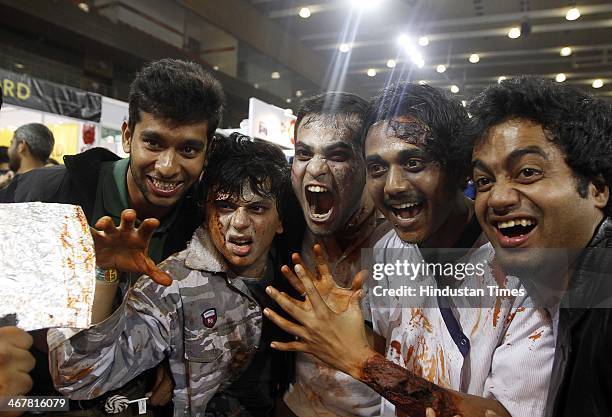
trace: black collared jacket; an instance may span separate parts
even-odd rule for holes
[[[557,345],[546,414],[551,417],[605,417],[612,416],[612,232],[612,218],[607,218],[601,223],[589,244],[581,254],[570,281],[569,308],[560,308]]]

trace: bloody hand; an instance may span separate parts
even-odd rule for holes
[[[98,230],[92,228],[91,232],[93,237],[96,256],[96,262],[99,267],[106,269],[114,268],[122,271],[146,274],[158,284],[168,286],[172,281],[171,277],[156,266],[154,261],[148,255],[149,242],[155,230],[159,225],[159,220],[150,218],[143,220],[139,227],[134,226],[137,216],[135,210],[127,209],[122,212],[120,226],[116,227],[112,219],[107,216],[100,218],[95,225]]]

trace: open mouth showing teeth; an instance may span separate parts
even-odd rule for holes
[[[532,220],[528,219],[515,219],[511,220],[497,223],[497,227],[501,234],[507,237],[517,237],[521,236],[526,235],[532,231],[536,227],[536,222]]]
[[[172,191],[178,187],[181,183],[182,182],[178,182],[162,181],[160,180],[152,177],[148,177],[152,184],[158,189],[164,191]]]
[[[250,238],[229,238],[228,241],[233,244],[237,246],[248,246],[252,244],[253,242],[254,241]]]
[[[391,206],[392,210],[396,216],[400,219],[405,220],[413,218],[419,214],[422,208],[423,204],[415,202],[409,202],[411,203],[392,204]]]
[[[324,219],[329,216],[332,210],[334,202],[332,194],[324,187],[311,185],[306,187],[305,193],[311,216],[315,219]]]

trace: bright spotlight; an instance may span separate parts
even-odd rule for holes
[[[346,43],[341,43],[339,46],[339,51],[343,53],[348,53],[350,50],[350,45]]]
[[[426,81],[422,80],[419,80],[418,83],[420,85],[426,85]]]
[[[375,69],[371,68],[369,69],[368,69],[366,73],[368,77],[373,77],[377,75],[377,71]]]
[[[570,9],[569,9],[566,14],[566,20],[571,21],[578,19],[581,15],[579,9],[575,7],[574,7]]]
[[[480,59],[478,54],[471,54],[469,58],[469,62],[474,64],[479,62]]]
[[[521,29],[518,27],[514,27],[510,29],[508,33],[508,37],[512,39],[515,39],[521,36]]]
[[[560,51],[560,55],[564,57],[569,56],[572,54],[572,50],[571,47],[563,47]]]
[[[592,87],[597,89],[603,87],[604,83],[603,84],[603,80],[599,79],[595,79],[592,84]]]
[[[410,44],[410,38],[405,34],[401,34],[398,38],[398,44],[405,47]]]
[[[500,83],[508,78],[504,76],[500,76],[500,78],[499,76],[497,82]]]
[[[421,36],[418,40],[418,44],[421,46],[428,46],[429,44],[429,40],[427,36]]]
[[[280,79],[280,73],[275,71],[271,73],[271,79]]]
[[[556,82],[561,83],[565,81],[566,79],[566,75],[564,73],[560,73],[556,75],[555,80]]]
[[[446,70],[446,66],[442,64],[438,64],[440,65],[437,65],[436,70],[438,73],[444,73]]]
[[[299,16],[302,18],[306,19],[310,17],[311,16],[311,12],[309,8],[307,7],[302,7],[299,12]]]
[[[363,10],[370,9],[374,9],[379,7],[382,0],[351,0],[351,5],[356,8]]]
[[[392,59],[389,59],[386,64],[387,67],[390,68],[395,68],[396,66],[396,61]]]
[[[460,90],[458,86],[456,85],[452,85],[451,84],[450,91],[455,94],[459,92]]]

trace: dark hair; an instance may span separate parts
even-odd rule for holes
[[[475,98],[470,105],[469,110],[473,117],[471,122],[474,130],[475,143],[484,137],[492,126],[513,118],[523,118],[541,125],[549,139],[561,149],[565,156],[565,160],[576,176],[578,192],[582,197],[586,197],[588,182],[592,181],[599,186],[603,181],[612,192],[612,106],[604,101],[572,86],[534,77],[525,76],[503,81],[489,87]],[[612,199],[610,199],[604,211],[608,215],[612,215]]]
[[[129,128],[133,132],[136,124],[140,121],[141,112],[150,113],[156,117],[169,119],[176,123],[187,124],[208,121],[208,140],[212,139],[216,129],[221,122],[222,115],[225,103],[225,97],[220,83],[209,73],[196,63],[173,59],[163,59],[148,64],[137,74],[130,87],[129,102]]]
[[[270,143],[261,141],[254,142],[248,137],[234,132],[229,138],[218,136],[212,141],[203,179],[204,192],[219,192],[237,196],[241,195],[243,184],[248,183],[254,193],[264,198],[272,198],[276,199],[277,211],[282,219],[286,213],[285,204],[293,192],[291,184],[290,169],[284,154],[280,147]]]
[[[283,233],[275,238],[275,246],[280,265],[285,264],[290,264],[290,254],[300,250],[303,234],[306,227],[301,208],[293,191],[291,183],[291,169],[281,148],[271,143],[260,141],[253,141],[248,137],[234,132],[227,138],[217,135],[212,142],[208,155],[208,160],[200,187],[200,193],[201,201],[205,201],[208,192],[220,192],[232,195],[240,195],[244,184],[248,182],[253,192],[264,198],[274,198],[279,216],[283,223]]]
[[[14,139],[17,143],[24,142],[27,144],[31,154],[38,160],[43,163],[48,159],[53,149],[55,143],[53,134],[45,125],[38,123],[31,123],[19,127],[14,133]]]
[[[4,146],[0,146],[0,163],[7,163],[9,162],[8,151],[8,147]]]
[[[455,181],[458,187],[463,188],[469,174],[470,164],[470,150],[466,140],[467,128],[469,124],[469,118],[467,112],[459,102],[445,94],[442,90],[426,85],[420,85],[407,82],[401,82],[384,88],[380,94],[372,99],[369,116],[367,122],[367,127],[381,121],[390,121],[401,116],[411,116],[424,124],[429,133],[424,145],[426,151],[435,162],[439,163],[448,176],[449,180]]]
[[[360,153],[363,147],[363,132],[368,110],[368,102],[359,96],[354,94],[341,92],[329,92],[304,99],[301,103],[297,113],[296,126],[295,124],[294,136],[297,142],[297,131],[302,122],[305,127],[310,123],[316,121],[320,123],[324,126],[336,129],[344,129],[348,131],[349,137],[357,146]]]

